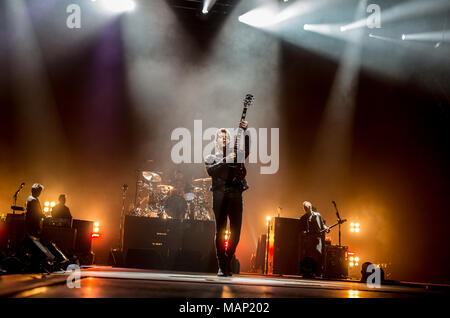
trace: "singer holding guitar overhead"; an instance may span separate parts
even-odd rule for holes
[[[247,121],[241,121],[240,126],[245,132],[245,151],[239,150],[236,152],[230,146],[230,134],[226,129],[222,128],[216,132],[215,140],[217,152],[213,155],[209,155],[205,160],[206,167],[208,174],[212,177],[213,207],[216,223],[216,232],[215,239],[217,260],[219,269],[218,276],[231,276],[230,265],[240,238],[243,207],[242,192],[248,189],[247,181],[243,178],[229,178],[229,170],[233,169],[232,165],[234,161],[245,160],[249,154],[250,135],[246,132],[248,125]],[[228,218],[230,222],[230,232],[231,232],[227,249],[225,246],[225,234]]]
[[[216,253],[219,268],[217,276],[231,276],[231,263],[239,241],[242,222],[243,203],[242,192],[248,189],[246,178],[245,180],[246,172],[244,161],[248,157],[250,149],[250,136],[247,131],[248,124],[245,120],[247,109],[252,103],[254,99],[252,95],[246,95],[244,102],[244,108],[239,124],[239,128],[234,141],[234,146],[230,141],[230,135],[227,129],[223,128],[217,130],[215,137],[216,152],[207,156],[205,162],[207,173],[212,177],[213,207],[216,223],[216,233],[215,237]],[[230,222],[230,236],[228,242],[228,246],[225,246],[225,234],[228,218]],[[245,139],[244,146],[244,150],[240,149],[240,137],[243,135]]]

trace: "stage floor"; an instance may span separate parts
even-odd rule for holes
[[[406,284],[385,285],[380,288],[372,289],[365,284],[348,281],[336,281],[316,279],[305,279],[295,276],[267,276],[248,274],[236,275],[230,278],[223,278],[210,274],[171,272],[104,267],[83,267],[81,273],[80,288],[68,288],[66,284],[68,273],[62,272],[42,275],[38,274],[29,274],[0,276],[0,297],[69,298],[178,298],[306,298],[393,298],[418,297],[442,295],[450,296],[450,286],[444,285]]]

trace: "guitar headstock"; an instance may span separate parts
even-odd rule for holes
[[[243,105],[244,103],[244,108],[246,108],[250,107],[253,103],[255,99],[253,95],[251,94],[247,94],[244,99]]]

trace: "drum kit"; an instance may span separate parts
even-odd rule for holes
[[[170,182],[163,182],[162,172],[144,171],[140,171],[137,179],[135,203],[130,209],[128,213],[130,215],[145,217],[184,219],[189,219],[206,221],[210,221],[214,220],[214,215],[211,204],[211,194],[209,190],[211,183],[211,178],[201,178],[195,179],[189,184],[177,180]]]

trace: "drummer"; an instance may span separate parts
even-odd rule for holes
[[[173,194],[179,195],[182,196],[186,193],[188,193],[192,191],[192,186],[186,179],[184,175],[181,170],[177,169],[175,170],[174,170],[172,175],[170,179],[170,184],[174,187]]]

